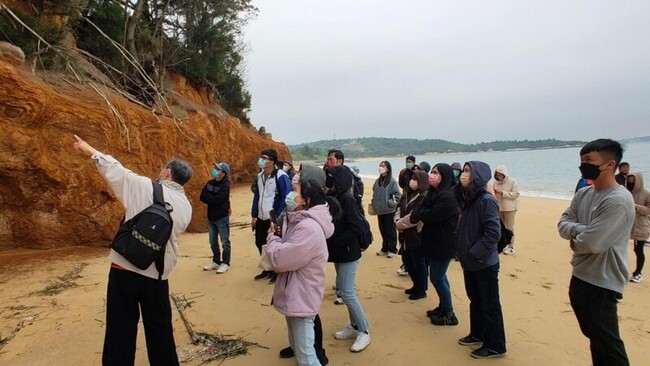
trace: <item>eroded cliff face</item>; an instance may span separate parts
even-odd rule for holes
[[[198,199],[202,187],[208,179],[213,162],[226,161],[231,167],[231,181],[249,183],[257,170],[256,161],[260,151],[266,148],[276,148],[281,158],[290,158],[287,146],[242,125],[215,104],[209,104],[209,98],[199,92],[195,96],[179,77],[169,78],[178,89],[170,100],[173,110],[185,117],[181,122],[154,113],[115,95],[108,94],[109,102],[125,120],[126,128],[118,121],[105,100],[88,85],[70,84],[57,75],[50,75],[46,82],[25,68],[0,60],[0,250],[17,247],[32,248],[48,248],[77,245],[103,246],[109,243],[118,225],[123,209],[97,171],[92,160],[81,156],[73,148],[73,134],[79,135],[100,151],[113,155],[125,166],[137,173],[155,178],[163,164],[174,156],[192,163],[195,175],[185,187],[194,211],[189,231],[205,231],[206,206]]]

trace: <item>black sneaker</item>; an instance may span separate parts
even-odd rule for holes
[[[444,313],[440,313],[438,316],[434,316],[430,317],[430,320],[433,325],[444,326],[454,326],[459,324],[457,323],[459,323],[457,318],[453,312],[448,312]]]
[[[269,274],[269,284],[274,284],[276,282],[278,275],[278,274],[274,272],[271,272],[270,276]]]
[[[475,337],[470,334],[471,335],[469,335],[458,340],[458,344],[465,346],[482,345],[483,342],[479,339]]]
[[[284,359],[289,358],[291,358],[295,356],[294,350],[293,350],[290,346],[283,349],[279,352],[279,357]]]
[[[415,292],[408,296],[409,300],[416,300],[423,299],[427,297],[427,294],[424,292]]]
[[[405,294],[410,295],[416,292],[416,289],[412,287],[413,288],[405,289],[404,292]]]
[[[430,318],[434,316],[438,316],[442,313],[442,309],[440,307],[436,307],[436,308],[431,310],[427,310],[426,315]]]
[[[324,366],[328,365],[329,361],[329,360],[326,355],[325,349],[323,348],[319,351],[320,350],[316,350],[316,354],[319,361],[322,366]]]
[[[262,271],[262,272],[254,277],[254,280],[258,280],[263,279],[268,277],[270,273],[273,273],[269,271]]]
[[[506,352],[500,353],[489,348],[483,346],[471,352],[471,357],[481,359],[496,358],[505,356]]]

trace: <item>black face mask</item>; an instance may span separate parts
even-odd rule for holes
[[[580,170],[583,177],[583,178],[588,179],[594,180],[597,179],[601,172],[600,167],[600,166],[592,164],[587,163],[583,163],[579,166],[579,170]]]
[[[626,188],[631,192],[633,189],[635,185],[635,182],[627,182],[626,184]]]

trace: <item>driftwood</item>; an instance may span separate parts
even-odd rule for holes
[[[174,302],[176,307],[187,330],[189,334],[192,344],[197,345],[199,341],[199,339],[197,335],[193,329],[184,312],[185,308],[190,307],[191,303],[186,300],[185,295],[182,298],[172,294],[171,297]]]

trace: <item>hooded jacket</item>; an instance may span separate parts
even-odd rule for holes
[[[502,181],[498,181],[495,179],[492,185],[494,191],[502,191],[503,195],[496,195],[496,196],[500,211],[516,211],[520,194],[517,182],[508,175],[508,171],[504,165],[500,165],[495,169],[495,173],[502,173],[505,177]]]
[[[422,171],[413,171],[412,175],[418,183],[418,190],[415,191],[410,188],[408,183],[400,200],[394,217],[396,228],[403,232],[405,246],[408,251],[421,248],[421,233],[423,225],[420,220],[412,221],[411,216],[413,210],[421,205],[428,186],[428,175]]]
[[[630,172],[627,177],[634,176],[635,178],[635,183],[633,188],[631,191],[635,205],[635,218],[631,233],[631,239],[636,240],[647,240],[650,235],[650,192],[644,189],[643,177],[641,172]]]
[[[374,212],[378,215],[392,214],[396,211],[397,205],[401,197],[397,180],[392,176],[385,179],[390,179],[387,185],[384,186],[380,181],[381,177],[374,182],[373,189],[373,196],[371,202]]]
[[[334,233],[334,226],[327,204],[313,206],[309,209],[290,212],[285,216],[282,238],[272,233],[268,235],[267,243],[264,249],[268,258],[278,275],[274,288],[273,305],[279,312],[286,316],[297,317],[304,317],[315,316],[320,309],[325,285],[325,272],[328,255],[326,239]]]
[[[497,244],[501,236],[500,231],[499,208],[495,197],[486,191],[486,186],[491,177],[491,171],[489,165],[480,161],[468,161],[471,171],[471,183],[465,190],[460,183],[457,187],[457,195],[461,208],[459,220],[455,233],[455,240],[460,261],[464,271],[477,271],[499,263]]]
[[[459,206],[454,194],[454,188],[456,181],[450,165],[444,164],[437,164],[434,168],[436,167],[441,176],[441,182],[438,188],[429,187],[421,205],[413,210],[411,217],[411,221],[420,221],[424,223],[422,234],[422,252],[425,257],[447,258],[452,258],[456,256],[456,248],[454,242],[454,234],[458,221]]]
[[[350,192],[352,185],[353,174],[347,166],[343,165],[333,167],[329,169],[333,182],[333,187],[327,194],[337,199],[341,206],[342,215],[334,222],[335,232],[327,241],[327,245],[329,253],[328,262],[342,263],[355,261],[361,257],[360,241],[361,231],[361,212],[356,200]]]

